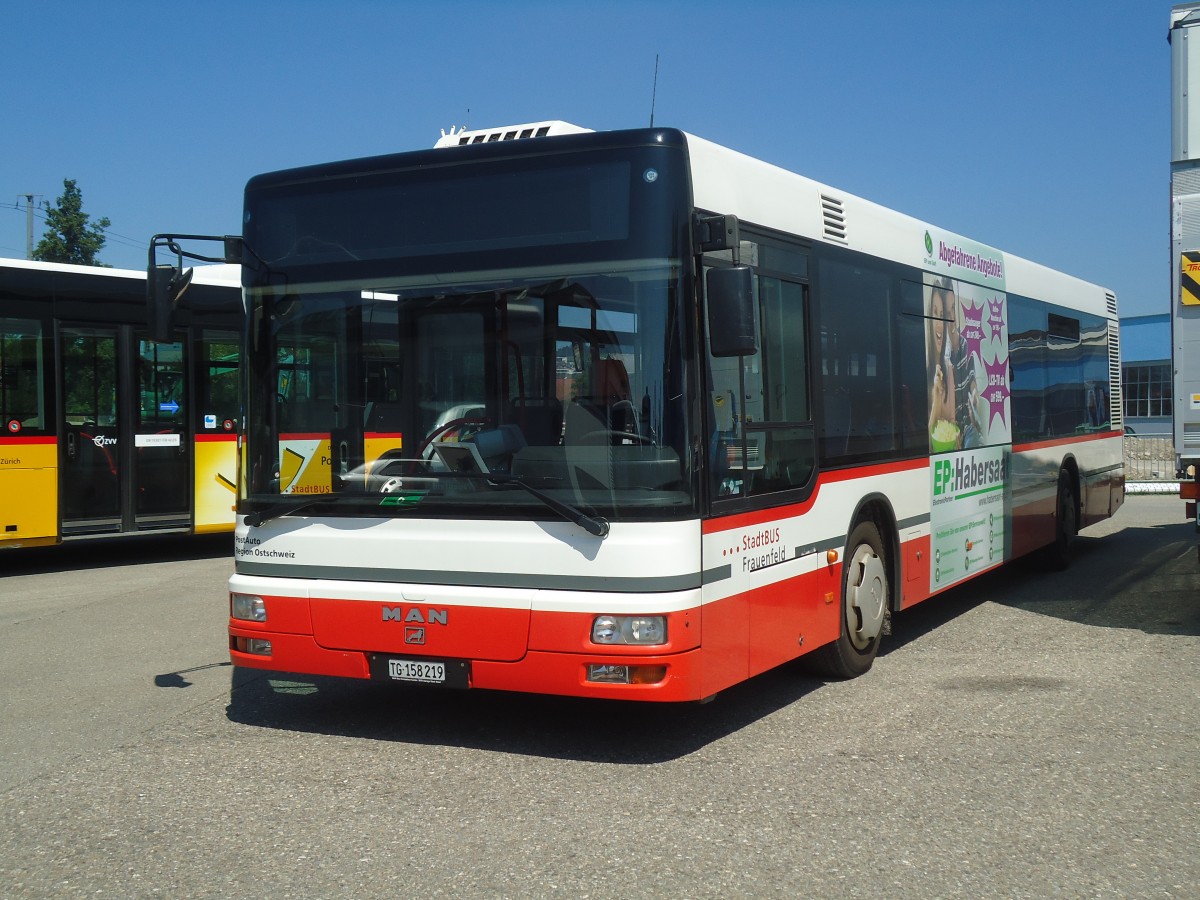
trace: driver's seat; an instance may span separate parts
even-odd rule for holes
[[[609,443],[613,432],[637,432],[636,411],[630,399],[630,389],[628,373],[622,360],[609,358],[599,361],[592,383],[592,393],[572,399],[567,406],[564,416],[564,444],[591,443]]]

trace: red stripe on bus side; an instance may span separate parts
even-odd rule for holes
[[[57,442],[56,436],[16,436],[8,434],[0,434],[0,445],[9,446],[36,445],[51,445]]]
[[[1021,452],[1068,445],[1106,439],[1121,437],[1123,433],[1115,430],[1084,435],[1076,435],[1048,440],[1013,445],[1013,452]]]
[[[801,503],[738,513],[706,519],[702,522],[702,534],[711,534],[731,529],[751,527],[767,522],[804,514],[813,507],[823,485],[846,481],[927,468],[929,461],[927,457],[917,459],[822,472],[811,495]]]

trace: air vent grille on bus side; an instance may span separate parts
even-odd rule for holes
[[[1120,354],[1120,339],[1115,323],[1110,323],[1109,330],[1109,341],[1110,405],[1110,424],[1113,429],[1120,431],[1123,427],[1123,405],[1122,372]]]
[[[1200,449],[1200,425],[1193,423],[1184,423],[1183,428],[1183,445],[1185,450],[1195,450]]]
[[[824,194],[820,195],[823,219],[823,233],[827,239],[843,244],[847,242],[846,233],[846,217],[843,203],[840,199]]]

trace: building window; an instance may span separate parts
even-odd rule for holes
[[[1133,417],[1169,417],[1172,413],[1172,374],[1169,364],[1123,366],[1124,404],[1126,418]]]

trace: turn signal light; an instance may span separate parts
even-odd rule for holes
[[[663,665],[655,666],[630,666],[630,684],[657,684],[663,681],[666,676],[667,667]]]

